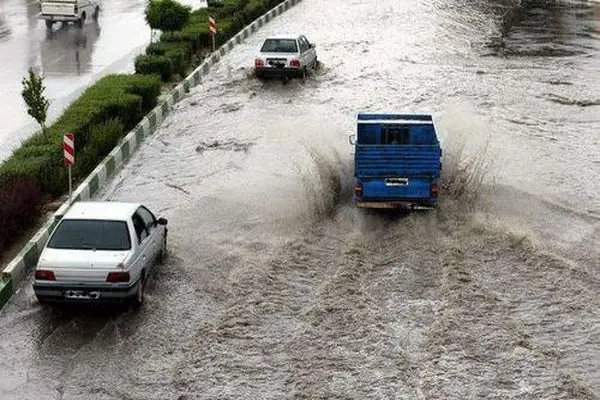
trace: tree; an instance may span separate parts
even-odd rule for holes
[[[33,68],[29,68],[29,72],[28,77],[22,79],[22,84],[23,88],[21,93],[27,107],[28,114],[36,120],[41,127],[44,134],[46,131],[46,125],[45,125],[49,103],[48,99],[44,95],[45,88],[44,83],[44,76],[36,74]]]
[[[145,20],[152,30],[158,29],[164,32],[169,32],[181,30],[188,21],[190,17],[191,7],[183,5],[173,0],[150,0],[145,11]]]

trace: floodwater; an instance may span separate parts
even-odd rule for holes
[[[52,121],[93,82],[102,76],[110,73],[133,72],[133,58],[143,50],[150,40],[151,32],[144,19],[144,8],[147,2],[143,0],[104,0],[100,19],[96,23],[90,18],[81,30],[70,24],[56,24],[51,31],[46,30],[44,20],[38,20],[38,0],[0,0],[0,105],[0,121],[0,160],[6,159],[21,142],[38,129],[36,122],[27,114],[21,95],[21,81],[30,67],[45,75],[46,95],[50,101],[47,120]],[[206,5],[202,0],[184,0],[180,2],[198,7]]]
[[[139,313],[42,308],[37,303],[28,282],[3,312],[0,321],[0,397],[11,399],[211,399],[215,398],[440,399],[502,398],[591,399],[600,397],[600,245],[600,152],[599,121],[600,11],[594,3],[558,2],[546,9],[521,9],[512,2],[443,0],[379,1],[305,0],[232,51],[181,104],[100,197],[113,200],[142,201],[169,220],[169,258],[151,280],[145,305]],[[356,111],[433,111],[444,143],[443,201],[437,211],[404,215],[357,211],[351,202],[352,158],[348,137],[354,129]],[[266,35],[300,31],[316,44],[321,67],[305,82],[258,82],[250,75],[254,52]]]

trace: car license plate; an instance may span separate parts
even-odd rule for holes
[[[282,68],[285,66],[286,62],[286,60],[284,59],[267,59],[267,62],[269,66],[277,68]]]
[[[64,294],[66,298],[70,299],[93,300],[97,299],[100,297],[100,293],[96,291],[74,290],[67,290]]]
[[[404,186],[408,185],[409,180],[407,179],[409,178],[389,178],[385,180],[385,185],[388,186]]]

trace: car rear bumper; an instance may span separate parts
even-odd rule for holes
[[[74,22],[79,20],[78,16],[69,15],[47,14],[39,14],[37,18],[37,19],[53,21],[69,21]]]
[[[136,295],[140,280],[128,286],[92,285],[61,284],[45,283],[37,282],[33,284],[34,293],[40,302],[59,303],[121,303],[127,301]]]
[[[275,78],[284,77],[297,77],[302,75],[302,69],[298,68],[285,68],[263,67],[256,67],[255,72],[257,77],[271,78],[271,77]]]

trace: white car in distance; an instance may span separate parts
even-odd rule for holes
[[[167,219],[157,218],[146,206],[139,204],[106,201],[108,202],[75,202],[60,220],[50,236],[37,262],[33,286],[34,292],[40,303],[53,302],[97,303],[106,302],[130,302],[138,306],[143,303],[145,283],[157,258],[162,259],[166,256],[167,228]]]
[[[44,19],[47,29],[51,29],[55,22],[60,22],[64,23],[73,22],[79,27],[82,27],[86,20],[90,19],[97,20],[102,6],[102,0],[39,0],[38,6],[39,10],[38,19]]]
[[[267,78],[271,77],[288,78],[296,77],[305,78],[308,70],[313,69],[317,66],[317,59],[316,46],[312,43],[303,35],[278,35],[265,39],[257,56],[254,61],[255,73],[258,78]]]

